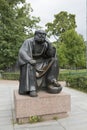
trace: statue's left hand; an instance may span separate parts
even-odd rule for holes
[[[31,63],[29,64],[35,65],[36,64],[36,60],[31,59],[29,62]]]

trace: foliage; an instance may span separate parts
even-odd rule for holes
[[[58,45],[57,51],[58,51],[60,62],[60,66],[63,67],[65,66],[67,68],[78,68],[82,67],[84,68],[86,64],[85,62],[86,62],[85,52],[86,50],[85,51],[86,48],[84,40],[82,36],[78,34],[77,33],[76,31],[72,29],[73,30],[69,30],[65,32],[65,33],[61,35],[59,44]]]
[[[61,73],[65,74],[63,73],[74,74],[74,73],[77,74],[85,74],[83,73],[87,74],[87,69],[60,69],[60,73]]]
[[[20,76],[19,72],[11,73],[13,72],[5,72],[1,73],[1,75],[2,79],[7,80],[19,80],[19,76]]]
[[[85,70],[81,70],[77,71],[73,70],[69,71],[71,70],[67,71],[69,70],[65,71],[67,70],[63,71],[61,71],[59,75],[59,81],[66,81],[66,87],[74,88],[75,89],[85,92],[87,92],[87,71]]]
[[[83,76],[87,77],[87,70],[85,69],[80,69],[76,70],[78,69],[73,70],[69,69],[61,69],[63,70],[60,69],[59,77],[59,81],[64,81],[62,80],[66,81],[68,77],[82,76]]]
[[[76,28],[75,15],[71,14],[69,14],[65,11],[62,11],[58,14],[54,15],[54,19],[53,22],[50,22],[46,24],[48,35],[49,33],[49,36],[53,35],[56,40],[57,42],[60,35],[61,37],[61,34],[69,30],[74,29]]]
[[[68,79],[69,74],[67,73],[60,73],[58,79],[60,81],[66,81],[67,77]]]
[[[29,122],[32,123],[41,122],[42,121],[42,117],[40,116],[32,116],[29,118]]]
[[[86,63],[84,62],[86,62],[85,51],[85,43],[83,37],[76,32],[75,29],[76,28],[75,15],[73,14],[69,14],[65,11],[62,11],[58,14],[54,15],[54,19],[53,22],[47,23],[46,25],[48,34],[50,35],[48,36],[52,36],[53,35],[56,41],[55,40],[54,44],[57,50],[57,54],[59,59],[60,67],[63,68],[70,68],[85,67]]]
[[[68,60],[65,54],[67,53],[66,45],[62,42],[61,43],[57,43],[55,44],[57,52],[57,56],[59,60],[59,66],[62,68],[67,68],[68,62]]]
[[[59,119],[56,115],[55,117],[54,115],[53,120],[58,120]]]
[[[31,37],[33,34],[32,30],[38,27],[37,24],[40,20],[40,19],[33,16],[31,16],[31,12],[33,11],[30,5],[25,3],[25,0],[0,0],[0,69],[3,69],[8,68],[15,64],[17,60],[18,52],[19,48],[26,37]]]
[[[73,88],[80,90],[84,92],[87,92],[87,77],[83,76],[78,76],[80,75],[76,76],[71,77],[73,76],[71,76],[67,78],[66,83],[67,81],[67,86]]]

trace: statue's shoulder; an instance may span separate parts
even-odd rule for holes
[[[33,36],[32,38],[26,39],[23,43],[21,47],[21,48],[25,48],[31,46],[32,46],[32,44],[34,40]]]
[[[34,37],[30,38],[29,38],[24,41],[25,43],[29,43],[34,42]]]

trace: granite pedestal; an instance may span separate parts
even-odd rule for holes
[[[69,114],[67,113],[70,112],[71,108],[71,100],[70,95],[64,92],[62,92],[58,94],[50,94],[43,91],[38,92],[38,97],[32,97],[20,95],[19,96],[18,91],[14,91],[14,97],[15,111],[16,119],[18,123],[25,123],[29,122],[29,118],[33,116],[40,116],[45,120],[51,119],[55,119],[56,117],[60,118],[65,117]]]

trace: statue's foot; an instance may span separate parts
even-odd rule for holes
[[[61,86],[55,78],[52,82],[52,85],[58,87],[60,87]]]
[[[54,94],[60,93],[62,89],[61,85],[59,86],[57,86],[49,85],[47,89],[48,92]]]
[[[37,97],[38,96],[36,91],[30,91],[30,94],[28,94],[32,97]]]

